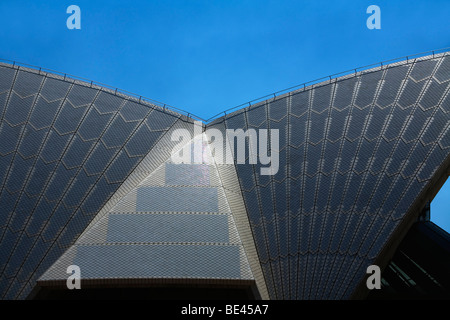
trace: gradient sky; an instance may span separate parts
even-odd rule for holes
[[[357,67],[431,50],[450,47],[450,0],[381,1],[377,0],[327,1],[207,0],[107,1],[63,0],[40,1],[1,0],[0,5],[0,58],[13,60],[87,78],[145,96],[191,112],[203,118],[208,118],[224,110],[271,93],[308,81]],[[432,204],[431,219],[450,232],[450,182]],[[81,8],[81,30],[70,30],[66,27],[67,7],[73,4]],[[369,30],[365,23],[370,16],[365,10],[373,4],[381,8],[381,30]]]

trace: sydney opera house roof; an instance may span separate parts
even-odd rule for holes
[[[0,298],[5,299],[27,299],[44,288],[66,287],[68,265],[80,266],[82,287],[115,286],[196,285],[226,287],[253,287],[254,297],[265,299],[348,299],[368,296],[365,284],[367,266],[375,264],[386,267],[400,243],[450,174],[450,52],[445,52],[381,65],[299,88],[223,115],[201,125],[201,135],[209,142],[208,128],[225,133],[227,129],[279,129],[279,170],[274,175],[261,175],[262,163],[244,163],[218,163],[207,141],[195,150],[203,161],[193,163],[175,164],[171,156],[178,142],[171,139],[174,130],[183,129],[193,137],[198,123],[191,115],[98,85],[49,72],[7,63],[0,63]],[[188,141],[192,150],[194,141]]]

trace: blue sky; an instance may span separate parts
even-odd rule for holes
[[[224,110],[271,93],[311,80],[357,67],[403,56],[450,46],[449,0],[382,1],[378,0],[331,1],[201,0],[115,1],[56,0],[42,1],[1,0],[0,5],[0,57],[56,70],[90,79],[142,95],[188,111],[206,119]],[[432,202],[432,219],[450,232],[450,213],[439,214],[447,209],[450,189],[448,185],[446,199]],[[67,7],[74,4],[81,8],[81,30],[70,30],[66,27]],[[366,27],[367,7],[374,4],[381,8],[381,30],[370,30]]]

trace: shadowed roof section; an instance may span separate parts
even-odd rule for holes
[[[450,148],[450,55],[444,53],[382,66],[320,83],[264,101],[214,120],[208,127],[224,131],[228,129],[278,129],[280,133],[279,170],[274,176],[259,175],[261,164],[235,165],[240,183],[237,189],[242,192],[258,254],[270,297],[274,299],[347,299],[353,297],[363,297],[367,267],[372,264],[385,265],[396,246],[414,221],[448,175]]]
[[[5,142],[0,144],[0,206],[2,210],[0,217],[0,294],[3,299],[25,298],[34,286],[37,278],[69,248],[140,162],[171,128],[182,126],[188,127],[193,120],[181,114],[90,84],[56,75],[16,66],[1,64],[0,69],[0,139]]]

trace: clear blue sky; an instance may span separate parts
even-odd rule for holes
[[[379,0],[326,1],[208,0],[109,1],[61,0],[42,1],[1,0],[0,5],[0,58],[15,60],[87,78],[145,96],[191,112],[206,119],[226,109],[256,98],[311,80],[357,67],[407,55],[450,46],[450,0],[383,1]],[[81,8],[81,30],[70,30],[66,27],[67,7],[74,4]],[[374,4],[381,8],[381,30],[370,30],[366,27],[367,7]],[[432,219],[450,232],[450,211],[443,215],[437,212],[449,208],[448,202],[444,205],[432,203]]]

